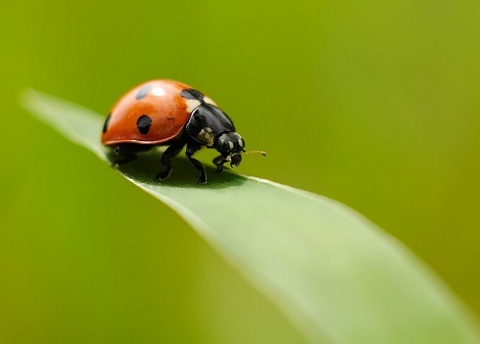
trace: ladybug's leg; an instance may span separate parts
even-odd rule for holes
[[[217,168],[215,171],[217,173],[222,172],[223,170],[224,164],[228,162],[222,155],[220,155],[213,159],[213,161],[214,165],[218,167]]]
[[[152,145],[130,144],[120,144],[114,147],[114,153],[122,158],[112,162],[111,166],[117,168],[120,166],[133,160],[137,157],[136,153],[150,150],[154,146]]]
[[[124,148],[126,147],[120,146],[116,146],[114,149],[114,153],[122,158],[116,160],[111,163],[111,167],[116,168],[128,162],[133,160],[137,157],[135,153],[131,150]]]
[[[204,165],[198,160],[192,157],[193,154],[201,148],[201,146],[196,144],[194,144],[188,143],[186,151],[186,155],[189,160],[198,171],[200,171],[200,175],[197,184],[206,184],[207,182],[207,177]]]
[[[172,164],[171,159],[180,153],[180,152],[184,146],[184,143],[178,143],[170,146],[166,149],[162,155],[161,159],[161,163],[165,166],[166,166],[166,169],[158,174],[155,178],[157,180],[163,180],[167,179],[170,175],[172,170]]]

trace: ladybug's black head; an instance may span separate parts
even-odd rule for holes
[[[241,154],[244,150],[245,142],[239,134],[235,132],[228,132],[220,135],[216,138],[215,143],[215,147],[222,156],[226,162],[230,162],[231,167],[239,165],[242,160],[242,156]]]

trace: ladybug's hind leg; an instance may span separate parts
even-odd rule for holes
[[[183,148],[185,144],[183,142],[179,142],[173,144],[166,149],[162,155],[161,159],[161,163],[167,168],[165,170],[157,174],[157,175],[154,180],[163,180],[167,179],[170,175],[173,168],[172,164],[171,159],[180,153],[180,152]]]
[[[151,146],[132,144],[125,144],[121,145],[114,146],[114,153],[121,158],[116,160],[111,163],[111,167],[117,168],[137,158],[136,153],[144,151],[151,149]]]

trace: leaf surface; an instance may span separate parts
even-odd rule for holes
[[[212,168],[208,168],[209,182],[206,186],[196,186],[197,173],[185,159],[176,159],[172,178],[159,184],[152,179],[161,169],[158,152],[145,154],[119,170],[127,179],[171,207],[232,264],[252,285],[260,290],[287,317],[310,343],[359,343],[378,344],[401,343],[480,343],[479,325],[475,316],[426,265],[413,255],[406,247],[350,208],[324,197],[269,181],[228,172],[214,174]],[[113,157],[101,144],[99,138],[103,122],[102,116],[69,102],[30,89],[24,95],[23,104],[35,115],[72,141],[89,149],[107,163]]]

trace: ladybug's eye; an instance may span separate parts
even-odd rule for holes
[[[225,141],[221,143],[219,149],[219,150],[223,152],[227,152],[229,150],[229,146],[227,142],[226,143]]]

